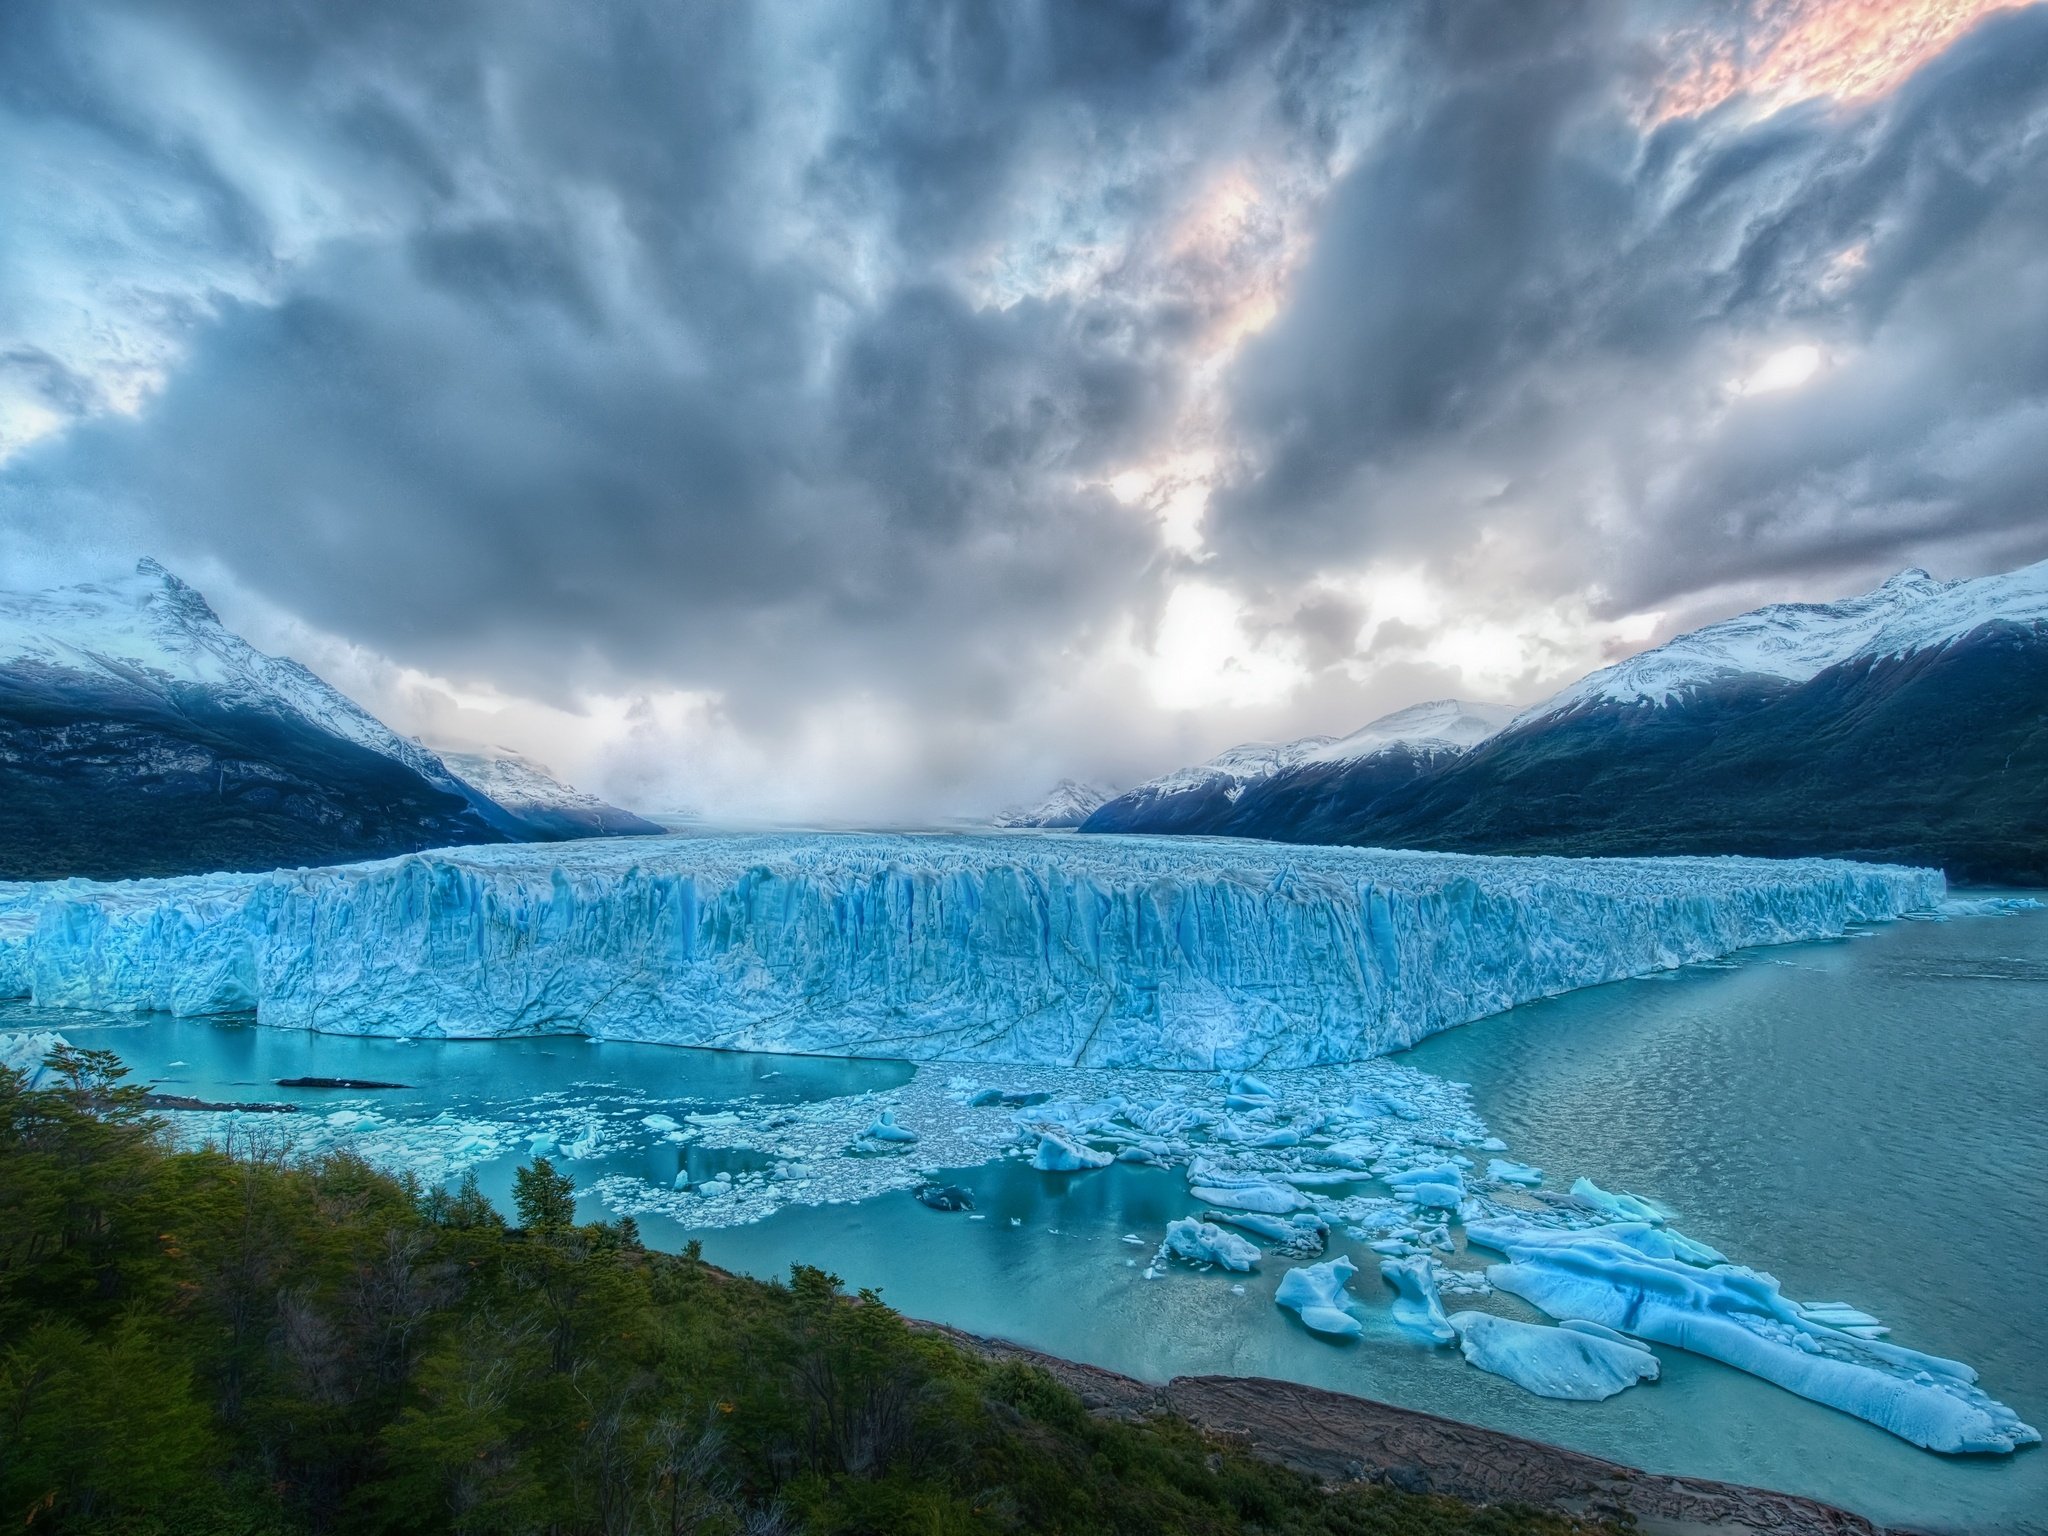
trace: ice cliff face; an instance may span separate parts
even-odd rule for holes
[[[45,1006],[204,1014],[250,1009],[271,1026],[374,1035],[489,1036],[556,1032],[710,1047],[856,1056],[1193,1069],[1324,1064],[1368,1058],[1528,999],[1717,956],[1740,947],[1818,937],[1939,902],[1944,882],[1931,871],[1816,861],[1507,859],[1173,839],[809,835],[478,847],[321,869],[105,884],[78,881],[0,886],[0,986]]]

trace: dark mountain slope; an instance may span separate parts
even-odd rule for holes
[[[1961,882],[2048,883],[2048,638],[2037,627],[1993,621],[1946,645],[1899,656],[1853,658],[1798,684],[1747,677],[1662,704],[1600,701],[1523,724],[1406,786],[1336,780],[1304,785],[1280,776],[1247,790],[1226,818],[1198,829],[1281,839],[1508,853],[1829,855],[1933,864]]]
[[[0,669],[0,879],[43,879],[74,875],[102,879],[278,867],[384,856],[429,846],[508,840],[472,803],[403,763],[325,730],[298,715],[225,702],[197,686],[144,687],[31,664]]]

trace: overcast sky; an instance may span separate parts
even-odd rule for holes
[[[1343,731],[1423,697],[1529,702],[1620,653],[1765,600],[1842,596],[1911,563],[1960,577],[2048,557],[2048,9],[1945,0],[1390,4],[443,0],[8,0],[0,16],[0,560],[15,587],[158,555],[255,642],[300,657],[406,731],[517,747],[627,804],[743,817],[913,820],[989,809],[1072,774],[1126,784],[1245,739]]]

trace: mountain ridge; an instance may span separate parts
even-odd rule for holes
[[[297,661],[263,653],[226,627],[200,593],[151,558],[127,575],[0,597],[0,878],[40,879],[71,875],[116,878],[323,863],[451,845],[586,835],[588,828],[503,806],[420,743],[399,734]]]
[[[2048,562],[1992,576],[1945,583],[1915,568],[1864,594],[1827,604],[1777,604],[1690,632],[1588,675],[1471,746],[1424,761],[1387,753],[1349,763],[1296,762],[1240,790],[1171,815],[1096,816],[1083,830],[1197,833],[1464,852],[1600,855],[1726,854],[1847,857],[1939,865],[1962,883],[2048,883]]]

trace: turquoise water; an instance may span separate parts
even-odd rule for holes
[[[2048,1253],[2038,1212],[2048,1174],[2048,913],[1885,927],[1867,938],[1755,952],[1728,964],[1576,993],[1448,1032],[1405,1055],[1408,1064],[1470,1084],[1479,1111],[1516,1157],[1545,1167],[1555,1188],[1581,1173],[1675,1207],[1684,1231],[1781,1278],[1792,1296],[1849,1300],[1892,1324],[1897,1342],[1970,1361],[1988,1389],[2038,1426],[2048,1422],[2048,1311],[2039,1299]],[[847,1205],[787,1208],[754,1225],[701,1233],[711,1260],[766,1275],[803,1260],[880,1289],[898,1308],[1148,1377],[1211,1371],[1283,1376],[1428,1409],[1662,1470],[1742,1480],[1821,1496],[1890,1523],[1947,1531],[2048,1532],[2048,1455],[2038,1449],[1998,1461],[1945,1459],[1708,1361],[1663,1349],[1664,1380],[1597,1405],[1546,1402],[1391,1332],[1369,1264],[1356,1284],[1372,1325],[1362,1342],[1338,1347],[1309,1335],[1270,1300],[1282,1263],[1247,1278],[1175,1269],[1150,1282],[1140,1276],[1166,1221],[1193,1208],[1179,1174],[1121,1167],[1069,1178],[1006,1161],[956,1175],[977,1194],[977,1218],[928,1211],[901,1192]],[[371,1102],[392,1117],[475,1111],[541,1094],[597,1104],[658,1093],[707,1105],[752,1095],[792,1102],[897,1085],[909,1074],[902,1065],[723,1055],[562,1039],[401,1045],[184,1021],[92,1029],[75,1014],[32,1020],[18,1010],[0,1025],[43,1021],[82,1043],[113,1044],[142,1075],[199,1096]],[[610,1171],[670,1180],[683,1157],[701,1178],[717,1156],[653,1142],[575,1164],[580,1183]],[[276,1076],[394,1077],[416,1087],[377,1096],[276,1090]],[[482,1167],[486,1188],[502,1195],[519,1157],[505,1154]],[[672,1223],[644,1220],[650,1239],[674,1245],[692,1234]]]

